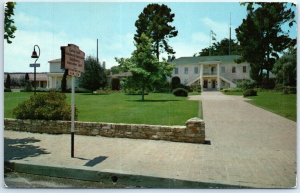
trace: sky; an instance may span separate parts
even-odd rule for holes
[[[143,2],[126,2],[122,3],[118,2],[69,2],[65,3],[59,2],[18,2],[15,8],[15,14],[14,18],[17,29],[12,44],[4,43],[4,72],[30,72],[34,70],[28,64],[35,62],[31,57],[34,45],[38,45],[41,50],[40,57],[37,62],[41,64],[36,72],[49,72],[49,65],[48,61],[60,58],[60,47],[65,46],[70,43],[75,44],[84,52],[86,56],[96,56],[97,37],[99,42],[99,61],[106,61],[106,69],[117,64],[114,57],[129,57],[135,48],[133,38],[136,31],[135,22],[143,9],[149,3]],[[175,16],[173,24],[179,32],[176,37],[169,39],[169,44],[173,47],[176,52],[175,57],[192,56],[193,54],[210,45],[210,29],[215,32],[217,41],[229,37],[229,33],[230,13],[231,17],[232,39],[236,38],[234,29],[238,27],[246,16],[246,8],[237,2],[210,3],[198,2],[162,2],[170,7]],[[290,31],[291,37],[296,37],[296,26]]]

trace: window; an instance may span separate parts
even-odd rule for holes
[[[246,66],[243,66],[243,73],[246,73],[247,71],[247,70]]]
[[[184,69],[184,73],[187,74],[188,74],[188,67],[185,67]]]
[[[221,73],[225,73],[225,66],[222,66],[221,69]]]
[[[175,68],[174,74],[178,74],[178,68]]]
[[[199,71],[198,67],[194,67],[194,73],[197,74],[199,73]]]
[[[236,73],[236,67],[232,67],[232,73]]]

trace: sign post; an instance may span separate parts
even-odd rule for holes
[[[75,76],[80,78],[81,72],[84,72],[84,61],[85,53],[80,50],[79,47],[73,44],[68,44],[68,46],[62,46],[61,49],[61,68],[64,69],[68,69],[68,73],[72,78],[71,85],[72,83],[71,104],[71,156],[73,159],[74,155],[74,144],[75,124]]]

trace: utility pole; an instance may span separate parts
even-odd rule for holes
[[[97,40],[97,63],[99,63],[98,52],[98,37]]]

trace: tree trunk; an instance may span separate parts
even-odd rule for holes
[[[68,74],[68,70],[66,69],[65,69],[61,83],[61,90],[63,93],[67,91],[67,80],[66,79]]]
[[[142,89],[142,101],[144,101],[144,96],[145,86],[143,82]]]
[[[156,53],[156,56],[159,61],[159,41],[156,41],[156,51],[155,49]]]

